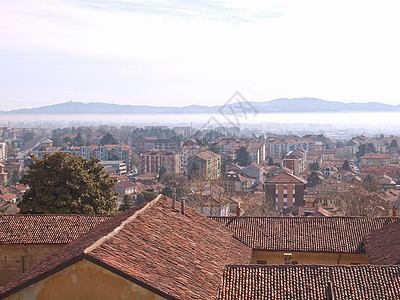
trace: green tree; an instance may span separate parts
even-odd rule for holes
[[[341,170],[345,170],[350,171],[351,169],[350,165],[348,161],[349,160],[345,160],[341,168]]]
[[[315,163],[311,163],[310,166],[310,170],[317,171],[321,170],[320,169],[320,167],[318,163],[319,162],[313,162]]]
[[[357,157],[359,158],[363,156],[367,153],[367,148],[365,144],[361,144],[358,148],[358,152],[356,154]]]
[[[73,139],[73,142],[75,146],[83,146],[85,144],[85,140],[83,138],[81,134],[81,132],[78,132],[77,136]]]
[[[274,162],[272,157],[269,157],[268,162],[268,166],[270,166],[274,165]]]
[[[124,195],[122,203],[119,208],[119,211],[122,212],[123,212],[131,208],[132,208],[133,204],[132,205],[131,197],[128,195]]]
[[[29,172],[19,181],[23,184],[29,185],[29,189],[24,194],[21,201],[18,205],[21,213],[43,214],[47,213],[58,214],[111,214],[115,212],[116,202],[116,192],[112,190],[115,188],[115,179],[111,179],[97,159],[88,160],[78,156],[74,156],[68,153],[58,152],[52,155],[44,154],[43,160],[31,155],[32,161]]]
[[[308,182],[312,184],[316,184],[320,182],[321,180],[321,179],[318,174],[314,171],[313,171],[308,178]]]
[[[101,145],[113,145],[118,144],[118,141],[114,138],[112,134],[108,132],[109,133],[106,133],[103,137],[100,142]]]
[[[247,166],[251,164],[252,162],[250,155],[247,150],[244,146],[241,146],[236,152],[236,157],[235,162],[237,163],[241,166]]]
[[[139,194],[138,193],[137,199],[135,204],[137,205],[146,201],[148,201],[154,199],[158,194],[154,192],[144,191]]]
[[[344,146],[344,142],[340,141],[339,140],[336,144],[336,148],[340,148]]]
[[[398,148],[398,144],[396,140],[394,139],[393,139],[390,144],[389,147],[392,148]]]

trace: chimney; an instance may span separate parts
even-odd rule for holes
[[[392,211],[393,218],[394,217],[398,216],[397,215],[397,210],[395,206],[393,206]]]
[[[240,207],[238,202],[236,209],[236,217],[240,217]]]
[[[185,201],[186,200],[182,199],[181,206],[181,212],[184,216],[185,214]]]

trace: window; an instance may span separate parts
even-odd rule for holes
[[[267,264],[267,261],[266,260],[257,260],[257,264],[265,264],[263,265]]]
[[[292,253],[284,253],[285,266],[286,265],[288,265],[292,264]]]

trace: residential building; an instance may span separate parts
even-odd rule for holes
[[[28,271],[21,277],[0,290],[0,298],[10,297],[7,299],[25,298],[29,295],[45,295],[49,299],[212,299],[217,299],[219,286],[222,280],[225,265],[230,264],[244,265],[250,263],[252,252],[250,248],[234,238],[231,231],[192,209],[178,206],[173,209],[173,200],[161,195],[149,202],[141,204],[101,224],[83,236],[73,241]],[[181,212],[175,208],[182,208]]]
[[[154,150],[170,152],[177,152],[180,146],[181,145],[178,145],[176,141],[172,139],[160,139],[153,137],[146,137],[142,139],[137,139],[135,142],[135,151],[140,154],[150,150]]]
[[[258,184],[262,182],[264,175],[265,171],[266,173],[266,168],[259,164],[253,163],[250,165],[240,169],[240,173],[254,179],[255,180],[255,184]]]
[[[361,159],[360,160],[360,165],[361,167],[368,166],[386,166],[390,165],[391,161],[391,157],[389,153],[382,154],[378,153],[369,153],[359,158]]]
[[[0,286],[12,280],[48,256],[93,228],[111,217],[98,215],[94,216],[84,215],[0,215],[0,258]]]
[[[299,206],[305,206],[304,198],[305,182],[302,178],[284,171],[276,175],[271,177],[264,180],[264,191],[267,197],[272,197],[276,204],[276,210],[280,210],[285,209],[294,205]]]
[[[141,173],[158,173],[162,167],[165,168],[166,173],[175,174],[181,174],[181,167],[180,154],[178,153],[162,151],[148,151],[141,154]]]
[[[221,174],[221,156],[211,151],[204,151],[193,156],[189,158],[188,173],[189,177],[199,176],[202,180],[215,180],[220,178]]]
[[[235,237],[253,249],[252,264],[282,265],[287,263],[286,259],[290,256],[291,264],[310,265],[340,265],[369,264],[368,255],[364,246],[364,242],[368,236],[390,224],[400,222],[400,218],[396,217],[218,217],[214,217],[213,219],[234,232]],[[379,253],[384,255],[385,251]],[[398,256],[398,252],[393,255]]]
[[[356,299],[397,299],[400,292],[400,278],[399,253],[400,239],[391,237],[398,232],[399,218],[389,217],[374,218],[368,217],[214,217],[208,218],[182,204],[162,195],[103,222],[29,269],[21,276],[0,288],[0,299],[46,298],[51,299],[199,299],[222,300],[245,299]],[[3,236],[21,241],[25,236],[4,230]],[[18,232],[24,232],[22,220],[20,227]],[[62,221],[66,216],[56,216]],[[22,214],[21,218],[33,217]]]
[[[0,161],[2,161],[6,159],[7,157],[7,144],[5,140],[0,139]]]
[[[106,172],[121,175],[123,175],[127,173],[127,167],[125,162],[123,161],[100,161],[100,165],[101,163],[104,167]]]
[[[230,171],[225,174],[225,177],[223,183],[224,188],[227,193],[244,192],[245,192],[249,191],[255,182],[255,179]]]
[[[0,164],[0,185],[4,185],[7,181],[8,179],[8,172],[7,174],[4,170],[4,166],[1,162]]]

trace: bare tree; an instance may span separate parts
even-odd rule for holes
[[[345,192],[339,193],[337,197],[338,203],[341,208],[346,216],[366,216],[370,217],[377,216],[385,216],[389,214],[389,203],[382,197],[377,193],[366,188],[365,189],[365,184],[354,184],[349,187]]]

